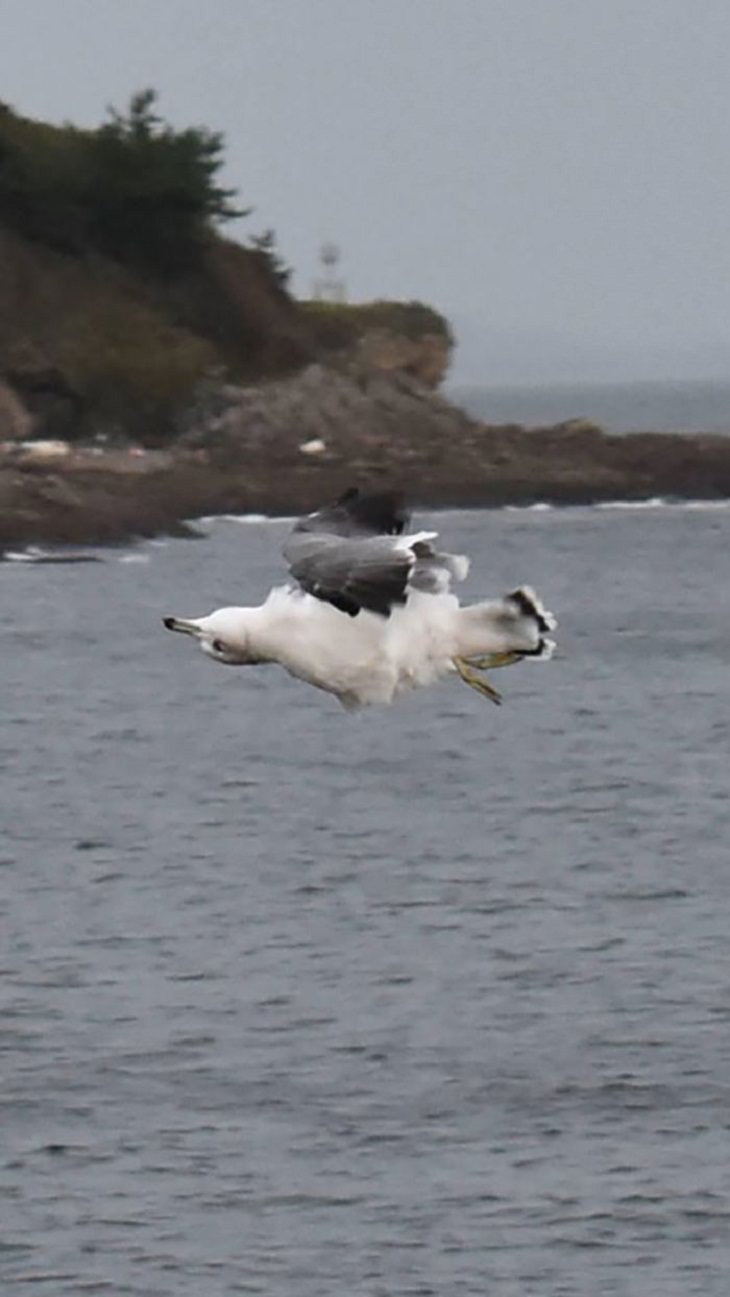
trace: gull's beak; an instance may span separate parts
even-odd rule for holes
[[[177,618],[171,616],[162,618],[165,629],[191,635],[198,635],[200,630],[196,622]]]

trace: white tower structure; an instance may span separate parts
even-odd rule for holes
[[[341,253],[339,247],[331,242],[327,242],[322,245],[319,253],[320,273],[313,286],[313,296],[315,300],[332,303],[342,303],[346,301],[346,289],[344,280],[338,276],[337,268],[341,259]]]

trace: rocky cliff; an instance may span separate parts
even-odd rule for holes
[[[546,429],[489,426],[472,420],[408,374],[338,370],[317,363],[290,377],[244,387],[220,386],[203,393],[176,445],[165,450],[72,448],[60,443],[10,449],[0,463],[0,549],[21,543],[64,542],[109,542],[179,530],[184,521],[206,514],[233,512],[295,513],[310,510],[351,486],[402,488],[415,506],[493,506],[546,501],[563,504],[655,497],[730,498],[730,438],[653,434],[610,436],[583,421]]]

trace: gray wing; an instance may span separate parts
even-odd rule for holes
[[[410,519],[401,496],[394,492],[365,495],[352,488],[335,503],[298,521],[284,549],[284,555],[293,577],[306,592],[355,617],[362,608],[388,618],[393,606],[406,604],[410,588],[433,593],[447,591],[451,578],[464,579],[469,561],[460,556],[436,553],[429,543],[435,533],[422,533],[411,538],[399,539]]]
[[[284,555],[293,577],[306,592],[355,617],[362,608],[388,618],[393,606],[406,603],[409,580],[416,563],[416,557],[412,551],[385,537],[355,538],[295,530],[285,546]]]

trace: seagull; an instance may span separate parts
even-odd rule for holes
[[[408,532],[409,517],[399,493],[364,494],[352,487],[335,502],[297,521],[282,550],[292,581],[271,591],[261,606],[225,607],[198,618],[163,617],[165,628],[192,637],[207,656],[226,666],[279,664],[292,676],[336,696],[345,709],[353,711],[371,704],[390,704],[406,692],[454,675],[494,704],[502,701],[485,672],[524,660],[543,661],[551,657],[556,645],[548,636],[557,624],[530,586],[523,586],[499,598],[461,606],[450,585],[468,575],[468,557],[441,552],[433,546],[439,535],[433,531]]]

